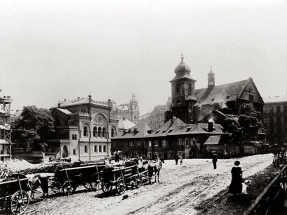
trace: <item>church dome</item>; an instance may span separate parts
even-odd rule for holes
[[[191,70],[189,66],[185,64],[183,60],[184,60],[184,59],[183,55],[181,58],[181,62],[175,69],[175,73],[179,72],[180,71],[184,71],[191,72]]]

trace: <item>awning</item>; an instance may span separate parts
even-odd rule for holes
[[[221,137],[221,135],[218,135],[214,136],[209,136],[209,137],[204,144],[205,145],[218,145]]]

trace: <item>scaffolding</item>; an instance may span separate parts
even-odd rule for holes
[[[12,149],[11,132],[12,132],[11,127],[11,107],[12,99],[8,96],[3,96],[2,91],[0,88],[0,157],[1,161],[5,161],[11,159],[12,155]]]

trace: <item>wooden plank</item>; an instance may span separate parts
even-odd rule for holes
[[[280,176],[285,170],[287,167],[287,165],[285,165],[279,173],[268,185],[264,190],[257,198],[253,204],[245,211],[243,215],[249,215],[254,209],[264,196],[268,191],[273,184],[277,181]]]

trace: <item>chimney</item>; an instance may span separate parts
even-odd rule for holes
[[[213,121],[214,123],[213,119],[209,119],[208,122],[208,132],[213,132]]]
[[[61,104],[59,100],[58,105],[59,108]]]

